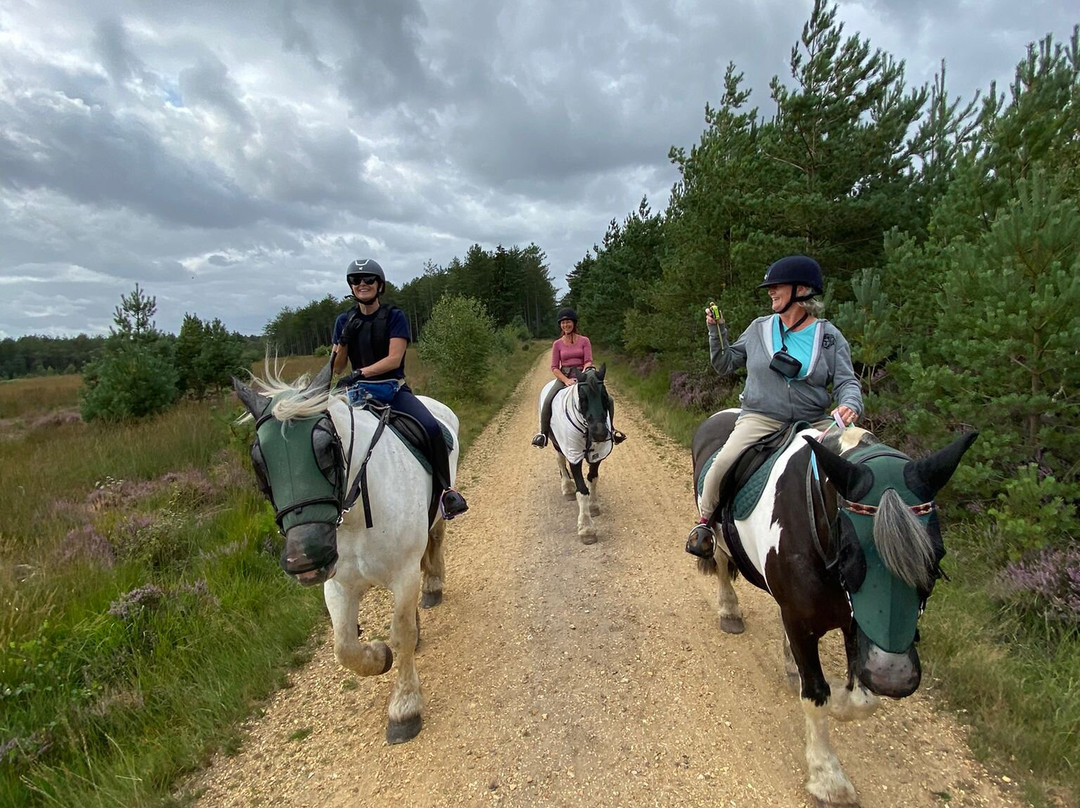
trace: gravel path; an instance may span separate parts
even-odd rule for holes
[[[334,663],[328,627],[315,656],[249,725],[239,754],[219,760],[184,786],[201,795],[196,806],[365,806],[385,802],[414,806],[812,806],[804,791],[803,718],[795,696],[787,689],[781,663],[778,612],[770,598],[742,581],[737,584],[748,630],[739,637],[724,635],[717,626],[713,580],[699,575],[681,545],[693,515],[690,454],[658,434],[615,388],[619,426],[630,436],[602,466],[597,544],[584,547],[575,535],[576,505],[561,498],[552,450],[532,449],[537,397],[548,376],[546,355],[464,458],[459,481],[472,510],[447,528],[447,589],[443,605],[421,615],[423,636],[417,664],[426,700],[423,733],[407,744],[390,747],[383,741],[391,677],[360,679]],[[865,808],[905,806],[1022,806],[1014,786],[973,762],[961,729],[950,715],[936,710],[932,682],[925,680],[922,690],[903,702],[886,702],[872,718],[856,724],[833,724],[833,745]],[[361,604],[366,636],[388,633],[390,600],[380,593]],[[826,668],[837,677],[843,668],[839,641],[825,648]]]

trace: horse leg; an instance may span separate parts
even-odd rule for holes
[[[575,484],[579,509],[577,524],[579,537],[583,544],[591,544],[596,542],[596,534],[590,511],[590,493],[581,471],[581,463],[570,464],[570,469]]]
[[[782,653],[785,672],[790,689],[797,694],[800,692],[800,674],[792,652],[790,643],[786,632],[783,633]]]
[[[856,678],[853,665],[857,652],[854,632],[849,629],[844,631],[845,647],[848,663],[848,677],[846,683],[831,683],[830,716],[841,721],[857,720],[869,716],[880,706],[880,698],[864,687]]]
[[[361,676],[379,675],[388,671],[393,663],[394,655],[385,642],[377,641],[366,643],[358,640],[357,621],[359,602],[371,586],[367,581],[345,588],[336,577],[324,583],[324,599],[330,614],[333,628],[335,657],[338,663]]]
[[[805,716],[806,734],[806,757],[808,769],[807,791],[820,802],[831,806],[856,805],[856,791],[844,773],[830,743],[829,736],[830,689],[821,667],[818,648],[818,637],[812,633],[789,625],[785,621],[785,631],[790,641],[790,648],[801,677],[801,705]]]
[[[722,632],[733,634],[741,634],[746,629],[736,593],[732,583],[734,567],[734,562],[721,553],[715,563],[715,571],[717,582],[718,614]]]
[[[565,459],[561,454],[556,454],[556,463],[559,471],[561,483],[561,491],[565,499],[570,500],[575,499],[575,486],[570,472],[567,467]]]
[[[391,744],[401,743],[412,739],[421,731],[423,699],[415,663],[415,653],[419,635],[417,601],[420,588],[420,574],[417,568],[402,573],[391,587],[394,597],[394,612],[391,628],[391,644],[398,657],[398,673],[391,695],[388,711],[389,720],[386,732],[387,742]]]
[[[420,607],[424,609],[434,608],[442,602],[445,571],[443,544],[445,532],[445,522],[440,518],[428,533],[428,543],[421,561],[422,582]]]
[[[589,508],[591,517],[599,515],[600,511],[597,488],[598,478],[599,462],[594,464],[590,462],[587,478],[587,483],[590,489],[590,499]]]

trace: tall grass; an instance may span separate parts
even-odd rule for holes
[[[1021,784],[1027,801],[1038,808],[1073,808],[1080,804],[1080,635],[1056,626],[1031,624],[1014,616],[993,597],[997,571],[984,555],[986,527],[961,521],[958,513],[944,523],[947,554],[942,566],[951,580],[939,583],[922,619],[920,652],[928,672],[955,711],[970,728],[969,738],[975,755]],[[629,391],[657,427],[683,446],[689,447],[695,429],[711,413],[683,408],[669,393],[669,375],[661,366],[639,373],[628,360],[608,353],[606,364],[620,391]]]
[[[313,630],[326,619],[320,591],[295,585],[278,568],[281,543],[269,506],[257,495],[247,453],[250,434],[232,423],[242,410],[229,396],[206,402],[187,402],[156,418],[112,427],[36,420],[31,400],[43,409],[74,407],[79,384],[49,378],[20,380],[18,388],[1,385],[0,397],[20,402],[23,429],[0,437],[0,598],[0,806],[138,806],[166,803],[177,777],[204,764],[214,750],[235,748],[239,723],[283,681],[286,669],[309,658]],[[540,350],[527,345],[493,366],[489,379],[464,401],[452,403],[461,418],[464,450],[505,401]],[[302,358],[284,362],[283,379],[320,370],[326,359]],[[410,351],[408,367],[411,386],[422,394],[430,374]],[[34,385],[47,381],[50,392],[33,392]]]
[[[0,419],[18,418],[26,416],[38,416],[64,408],[76,408],[78,404],[78,392],[82,385],[82,377],[78,375],[65,375],[61,376],[46,376],[0,381]]]

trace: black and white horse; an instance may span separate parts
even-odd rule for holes
[[[945,552],[933,496],[947,483],[977,433],[968,433],[937,453],[916,461],[879,442],[871,433],[858,428],[822,433],[806,427],[737,496],[730,516],[717,525],[717,547],[714,559],[699,562],[701,571],[717,575],[721,630],[741,634],[744,625],[732,581],[738,573],[772,595],[779,606],[784,634],[784,664],[791,684],[799,689],[806,725],[807,791],[826,805],[850,805],[857,795],[830,746],[827,718],[846,720],[864,717],[877,708],[879,696],[902,698],[916,691],[922,674],[916,648],[917,620],[940,572],[939,563]],[[697,430],[693,443],[696,485],[710,459],[723,444],[739,412],[729,410],[711,416]],[[817,643],[834,628],[843,632],[847,661],[846,681],[829,683],[822,669]]]
[[[576,497],[579,507],[577,525],[578,535],[584,545],[596,542],[596,532],[592,517],[598,515],[600,511],[597,495],[598,472],[602,461],[609,456],[613,447],[613,436],[610,399],[604,384],[606,365],[599,368],[589,367],[580,373],[576,383],[556,392],[552,403],[550,425],[551,443],[556,452],[556,460],[561,482],[562,493],[568,500]],[[552,380],[542,390],[539,399],[539,409],[542,419],[544,403],[557,380]],[[582,462],[588,462],[587,478],[582,472]]]
[[[336,661],[364,677],[388,672],[397,656],[398,673],[389,704],[386,738],[392,744],[412,739],[421,729],[422,695],[415,664],[415,650],[419,635],[417,604],[430,608],[442,601],[444,521],[429,522],[432,488],[431,476],[396,433],[369,410],[350,407],[343,397],[330,392],[330,364],[304,389],[287,385],[278,379],[256,380],[258,392],[234,379],[234,389],[258,426],[251,456],[260,487],[273,506],[286,543],[281,561],[284,571],[306,586],[322,583],[333,628]],[[363,642],[358,639],[357,621],[360,599],[375,585],[391,590],[395,602],[389,645],[381,641]],[[456,469],[458,418],[449,408],[433,399],[420,398],[454,438],[449,460],[452,475]],[[345,512],[362,495],[362,505]]]

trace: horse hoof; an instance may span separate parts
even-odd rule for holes
[[[590,515],[594,517],[600,514],[600,506],[590,506],[589,511]]]
[[[393,653],[390,647],[381,641],[373,643],[373,645],[381,646],[384,649],[385,659],[384,665],[381,671],[379,671],[379,675],[384,674],[390,670],[393,664]]]
[[[576,501],[576,492],[571,491],[571,492],[562,494],[565,501]]]
[[[409,741],[418,735],[422,727],[422,719],[420,714],[418,714],[402,721],[390,721],[387,726],[386,735],[387,742],[392,745]]]
[[[437,591],[431,592],[423,592],[420,602],[420,607],[423,609],[431,609],[441,604],[443,598],[443,594],[441,590]]]
[[[722,631],[729,634],[740,634],[744,632],[745,628],[743,619],[739,617],[727,616],[720,617],[720,626]]]
[[[586,534],[578,534],[582,544],[586,545],[590,545],[596,543],[597,539],[596,533],[590,533]]]

